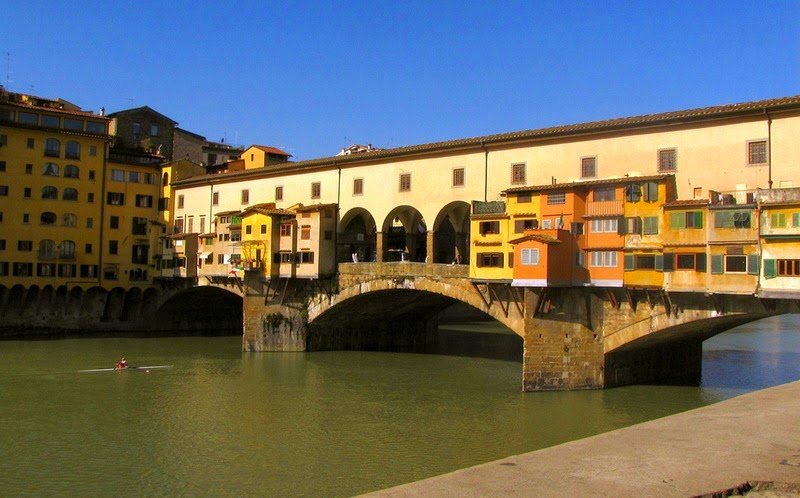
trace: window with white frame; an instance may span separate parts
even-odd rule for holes
[[[590,258],[590,265],[593,267],[617,267],[617,251],[592,251]]]
[[[528,266],[534,266],[539,265],[540,253],[538,248],[522,248],[521,251],[521,265]]]
[[[592,233],[618,233],[618,218],[601,218],[599,219],[594,219],[590,220],[590,229]]]

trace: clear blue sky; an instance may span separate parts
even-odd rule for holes
[[[390,147],[625,116],[800,94],[800,1],[638,2],[634,1],[460,2],[439,1],[347,2],[227,2],[149,1],[55,2],[0,0],[0,48],[3,85],[10,68],[10,90],[66,99],[86,109],[114,111],[146,104],[179,122],[179,126],[212,139],[247,145],[256,143],[283,147],[298,160],[329,156],[353,142]]]

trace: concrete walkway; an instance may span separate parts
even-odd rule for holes
[[[452,496],[465,497],[488,496],[693,496],[736,487],[746,482],[769,481],[794,484],[790,489],[800,490],[800,381],[740,396],[712,405],[610,432],[377,492],[369,496]]]

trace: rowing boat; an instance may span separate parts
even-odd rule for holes
[[[165,369],[172,368],[173,365],[155,365],[151,366],[129,366],[125,368],[105,368],[95,369],[79,370],[78,373],[92,373],[101,372],[122,371],[126,371],[130,370],[135,371],[147,371],[157,369]]]

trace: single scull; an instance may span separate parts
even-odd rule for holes
[[[147,371],[157,369],[165,369],[172,368],[174,365],[155,365],[153,366],[129,366],[125,368],[106,368],[94,369],[80,370],[77,372],[82,373],[108,372],[115,371],[128,371],[126,370]]]

